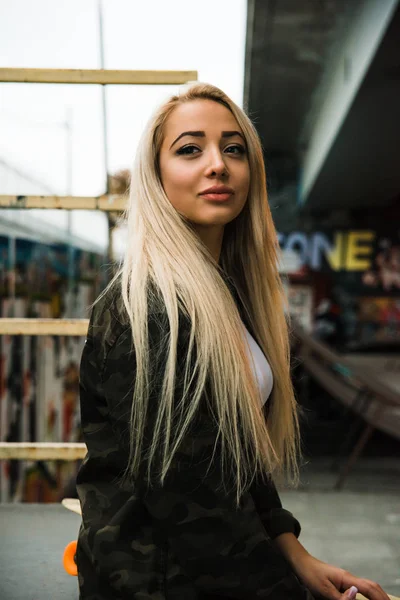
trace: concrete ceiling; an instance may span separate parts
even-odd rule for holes
[[[299,210],[296,206],[296,190],[302,154],[308,143],[313,112],[318,103],[322,78],[327,76],[326,67],[341,42],[346,25],[359,5],[360,0],[248,0],[248,10],[244,104],[257,128],[263,143],[271,198],[277,199],[281,205],[294,215]],[[398,30],[400,14],[399,8],[382,43],[309,195],[307,209],[356,207],[377,198],[377,187],[388,197],[400,189],[400,168],[393,168],[399,153],[395,151],[400,124],[399,97],[400,34]],[[390,131],[390,124],[397,128],[397,139],[393,127]],[[372,185],[378,170],[381,174]]]
[[[324,163],[308,196],[305,208],[314,212],[320,210],[321,198],[324,209],[340,206],[356,209],[389,205],[400,201],[400,6],[395,12],[343,123],[338,132]]]
[[[244,104],[258,129],[264,148],[267,165],[274,189],[278,189],[289,180],[297,177],[298,161],[301,150],[303,129],[306,125],[307,116],[323,72],[325,63],[341,28],[350,5],[355,3],[348,0],[248,0],[248,13]]]

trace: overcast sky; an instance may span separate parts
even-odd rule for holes
[[[155,69],[198,70],[199,79],[219,86],[242,106],[246,17],[246,0],[103,0],[103,13],[105,69]],[[104,191],[104,170],[101,86],[87,86],[1,83],[0,91],[0,193],[40,193],[38,186],[19,177],[2,165],[2,160],[46,186],[47,191],[62,195],[68,193],[67,170],[67,118],[72,128],[72,195],[98,195]],[[100,68],[98,0],[0,0],[0,67]],[[169,95],[177,90],[177,86],[108,86],[106,90],[108,122],[109,172],[131,166],[141,131],[154,108]],[[101,244],[106,234],[101,214],[94,222],[93,216],[74,212],[74,229],[76,234],[86,237],[96,235]],[[48,210],[47,219],[54,219]],[[57,220],[64,218],[58,213]]]

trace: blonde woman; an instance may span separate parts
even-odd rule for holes
[[[316,595],[334,599],[355,597],[355,586],[372,600],[389,599],[378,585],[321,562],[309,555],[297,539],[301,528],[291,513],[283,509],[272,479],[281,472],[296,477],[299,442],[296,404],[290,380],[288,330],[284,314],[282,289],[277,270],[277,239],[268,204],[261,145],[249,118],[220,90],[210,85],[196,84],[166,102],[152,118],[141,142],[132,175],[127,213],[128,243],[123,263],[114,280],[94,305],[81,365],[81,412],[83,432],[88,452],[76,479],[83,515],[77,553],[81,600],[149,599],[192,600],[223,598],[284,600],[309,599]]]

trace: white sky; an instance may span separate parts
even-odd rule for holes
[[[103,0],[103,14],[105,69],[155,69],[198,70],[199,79],[220,86],[237,104],[242,105],[247,0]],[[100,86],[84,85],[10,84],[0,83],[0,161],[5,161],[43,183],[57,194],[67,194],[67,137],[65,123],[69,114],[72,128],[72,195],[98,195],[104,191],[102,103]],[[0,0],[0,67],[100,68],[98,0]],[[108,86],[106,90],[108,122],[109,172],[131,166],[137,143],[144,125],[154,108],[175,90],[178,86]],[[104,243],[106,238],[103,216],[80,212],[73,213],[73,226],[75,234]],[[3,166],[0,170],[0,193],[39,193],[40,189],[11,174]],[[65,221],[66,215],[47,211],[41,213],[49,220]]]

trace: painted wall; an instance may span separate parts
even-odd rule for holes
[[[51,442],[71,442],[80,441],[78,381],[80,358],[84,343],[84,338],[61,336],[14,336],[2,335],[0,339],[0,440],[10,442],[30,441]],[[1,317],[21,317],[60,318],[67,314],[73,318],[88,318],[88,308],[105,284],[106,272],[101,268],[104,260],[100,255],[74,249],[74,261],[73,284],[68,296],[68,248],[62,245],[52,246],[29,240],[13,240],[0,235],[0,305]],[[19,461],[2,461],[0,467],[0,485],[1,501],[57,502],[62,489],[77,467],[74,463],[67,463]],[[11,293],[15,280],[15,297]]]

